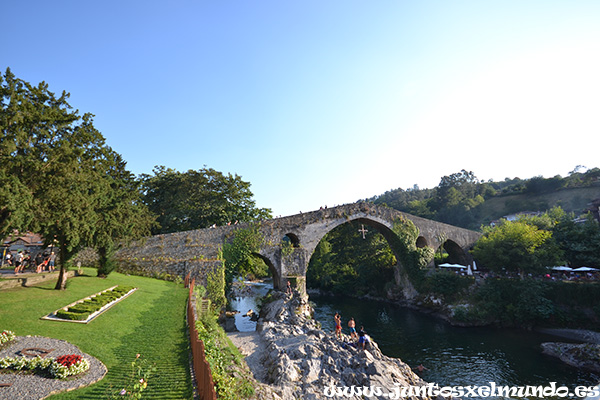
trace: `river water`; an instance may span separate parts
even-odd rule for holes
[[[338,311],[342,317],[344,332],[348,334],[347,321],[353,316],[358,327],[363,325],[368,334],[376,341],[384,354],[399,358],[412,367],[422,364],[428,369],[420,374],[425,381],[437,383],[441,386],[489,385],[493,381],[496,385],[519,386],[547,386],[552,382],[572,388],[576,386],[593,386],[600,382],[600,376],[570,367],[558,360],[541,354],[540,344],[549,341],[566,341],[557,337],[529,331],[486,328],[471,328],[455,327],[440,319],[410,309],[376,301],[326,296],[309,296],[315,310],[315,316],[326,332],[333,332],[334,327],[333,316]],[[250,309],[257,310],[256,298],[250,295],[231,303],[233,308],[242,311],[236,317],[236,326],[241,331],[253,331],[256,323],[241,315]],[[263,296],[273,286],[262,284],[253,284],[253,292]]]

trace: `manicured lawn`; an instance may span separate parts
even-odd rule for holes
[[[189,343],[186,334],[185,317],[187,290],[181,285],[155,279],[111,273],[107,279],[96,278],[94,269],[85,269],[86,275],[70,279],[66,291],[53,290],[55,281],[38,287],[12,289],[0,291],[0,330],[13,330],[17,336],[38,335],[65,340],[76,345],[83,351],[101,360],[108,367],[108,373],[103,380],[87,388],[52,396],[51,399],[106,399],[107,390],[121,388],[137,353],[158,366],[157,375],[151,379],[143,397],[150,399],[193,399],[188,360]],[[138,290],[87,325],[43,320],[39,318],[79,299],[118,284],[136,286]]]

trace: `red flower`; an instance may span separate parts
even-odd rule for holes
[[[69,367],[76,364],[81,361],[82,357],[83,356],[71,354],[73,355],[65,355],[58,357],[57,357],[55,361],[61,364],[66,367]]]

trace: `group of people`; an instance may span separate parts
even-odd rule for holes
[[[40,251],[33,259],[28,251],[19,250],[15,256],[9,250],[5,256],[5,263],[10,266],[14,266],[14,273],[17,274],[22,273],[27,267],[34,266],[36,269],[36,273],[40,273],[46,270],[50,272],[55,270],[55,264],[56,256],[54,252],[47,253]]]
[[[364,349],[371,343],[371,339],[367,334],[363,326],[362,325],[358,331],[356,329],[356,323],[353,317],[348,321],[348,327],[350,331],[350,336],[352,340],[357,342],[357,347]],[[335,336],[342,340],[342,327],[341,316],[337,311],[334,316],[335,326]]]
[[[371,339],[366,333],[362,325],[358,331],[356,329],[356,324],[353,316],[348,322],[348,327],[350,331],[351,338],[355,343],[356,347],[364,349],[371,343]],[[334,316],[335,326],[335,336],[342,340],[342,327],[341,316],[337,311]],[[420,373],[429,370],[421,364],[413,368]]]

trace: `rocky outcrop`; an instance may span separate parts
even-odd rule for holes
[[[374,341],[364,350],[355,345],[346,335],[341,340],[321,330],[318,322],[311,318],[311,311],[307,298],[299,295],[289,296],[278,292],[271,295],[271,302],[263,306],[257,326],[264,348],[261,363],[264,369],[260,375],[265,383],[269,384],[283,399],[321,399],[330,398],[334,388],[367,388],[371,389],[380,388],[380,395],[372,395],[368,398],[386,399],[396,387],[427,386],[402,360],[384,356]],[[410,399],[429,399],[429,397],[406,396]],[[342,397],[356,399],[366,397],[357,395]]]
[[[542,353],[558,358],[562,361],[571,366],[596,372],[600,372],[600,345],[588,343],[582,344],[563,343],[553,342],[548,342],[546,343],[542,343]]]

